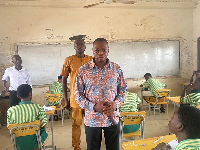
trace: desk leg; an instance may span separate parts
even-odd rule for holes
[[[142,106],[142,112],[143,110],[143,90],[141,90],[141,94]]]
[[[54,142],[53,131],[53,115],[51,115],[51,126],[52,138],[52,146],[53,150],[55,150]]]

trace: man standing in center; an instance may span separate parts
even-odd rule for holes
[[[81,108],[85,109],[85,115],[84,119],[86,139],[87,143],[87,150],[100,150],[102,137],[102,130],[104,130],[104,134],[106,147],[106,150],[119,150],[119,116],[119,112],[118,108],[122,105],[125,99],[125,95],[127,86],[124,78],[123,73],[119,66],[115,63],[111,62],[107,57],[109,52],[109,48],[107,40],[103,38],[97,38],[93,43],[93,51],[94,59],[86,64],[80,67],[77,73],[76,81],[75,86],[75,98]]]
[[[86,48],[86,46],[83,38],[86,37],[83,35],[80,35],[72,37],[69,39],[74,41],[74,48],[76,52],[76,54],[68,57],[65,59],[62,70],[60,75],[62,76],[62,86],[63,94],[65,101],[65,106],[68,110],[71,106],[72,110],[72,118],[74,121],[73,125],[72,126],[72,145],[74,148],[74,150],[81,150],[80,146],[81,140],[80,141],[81,132],[81,128],[83,113],[83,109],[80,108],[78,104],[75,100],[74,93],[74,88],[76,76],[78,69],[83,65],[88,62],[92,60],[93,57],[91,56],[85,55],[84,52]],[[70,73],[70,101],[68,101],[67,96],[67,79],[69,75]]]

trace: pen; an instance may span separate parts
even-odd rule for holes
[[[155,143],[164,138],[163,137],[163,136],[159,138],[155,141],[153,142]]]

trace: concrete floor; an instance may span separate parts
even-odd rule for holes
[[[143,109],[147,112],[147,115],[145,121],[145,130],[144,134],[145,138],[147,138],[169,134],[168,125],[169,120],[173,113],[173,105],[169,105],[169,118],[167,121],[167,117],[166,113],[161,113],[160,116],[157,112],[156,114],[156,118],[154,121],[153,115],[153,111],[151,111],[151,115],[149,116],[148,112],[148,108]],[[71,130],[71,126],[73,121],[70,116],[70,119],[66,119],[64,120],[64,124],[63,128],[61,125],[61,121],[54,121],[54,139],[56,147],[57,150],[73,150],[72,146],[71,145],[71,135],[72,131]],[[10,137],[9,132],[6,126],[3,126],[0,130],[0,150],[13,150]],[[86,143],[84,129],[84,125],[82,125],[81,141],[81,148],[82,150],[86,150]],[[48,135],[49,135],[47,139],[46,144],[47,145],[51,144],[51,136],[50,123],[48,128],[46,128]],[[102,150],[105,150],[104,138],[102,141]]]

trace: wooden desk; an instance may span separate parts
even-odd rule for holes
[[[179,107],[180,107],[180,104],[182,104],[180,100],[180,97],[182,96],[177,96],[175,97],[167,97],[168,100],[172,101],[172,102],[174,105],[174,113],[176,109],[176,106]],[[196,108],[200,109],[200,105],[197,105]]]
[[[143,101],[143,92],[146,91],[150,91],[150,89],[145,87],[140,87],[140,85],[136,85],[141,88],[141,97],[142,107],[142,112],[143,110],[143,106],[144,108]],[[146,106],[144,107],[148,107],[150,106]],[[150,96],[151,96],[151,95],[150,94]]]
[[[178,96],[174,97],[167,97],[168,100],[172,101],[172,102],[174,105],[174,113],[176,110],[176,106],[179,107],[180,107],[180,104],[182,104],[180,100],[180,97],[182,96]]]
[[[171,141],[176,139],[176,138],[175,134],[171,134],[173,135],[167,135],[163,136],[163,137],[162,139],[155,143],[153,142],[155,141],[161,137],[162,137],[162,136],[158,137],[149,138],[147,139],[137,140],[133,141],[125,142],[122,143],[122,148],[123,146],[124,150],[150,150],[160,143],[164,142],[167,143]]]
[[[57,149],[55,148],[56,146],[55,147],[54,142],[53,129],[53,114],[54,116],[56,106],[48,106],[55,109],[45,112],[47,114],[45,115],[50,115],[51,117],[51,126],[52,140],[52,145],[46,146],[44,147],[47,148],[53,148],[53,150]],[[48,120],[47,119],[47,121],[48,121]]]

